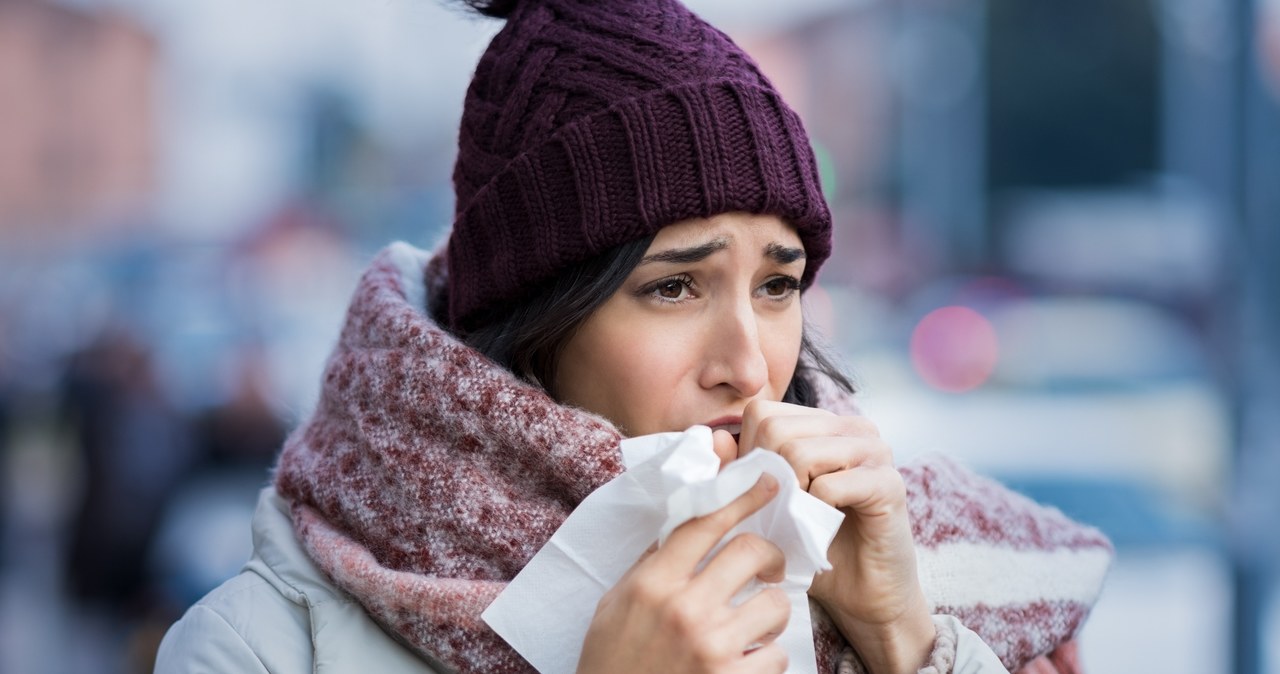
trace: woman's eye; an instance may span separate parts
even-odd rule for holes
[[[647,297],[665,302],[681,302],[691,299],[695,296],[693,278],[685,275],[679,275],[653,282],[644,286],[637,291],[638,296]]]
[[[791,277],[776,277],[768,280],[764,285],[763,289],[766,295],[773,298],[779,298],[787,296],[792,292],[799,289],[799,282],[795,279]]]
[[[685,291],[686,285],[682,280],[674,279],[670,279],[659,283],[654,291],[661,297],[665,299],[679,299]]]

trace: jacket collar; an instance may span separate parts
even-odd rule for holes
[[[309,612],[314,664],[313,671],[318,674],[357,671],[377,671],[392,674],[426,674],[447,672],[439,663],[430,663],[392,638],[372,619],[355,599],[333,585],[313,563],[295,536],[287,502],[271,487],[266,487],[260,494],[252,525],[255,554],[245,568],[259,575],[289,601],[306,606]]]

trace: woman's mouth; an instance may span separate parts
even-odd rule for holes
[[[741,424],[734,424],[716,427],[711,430],[725,430],[735,437],[735,441],[741,433]]]
[[[713,432],[717,430],[723,430],[729,433],[733,436],[735,443],[739,441],[742,423],[740,417],[723,417],[704,424],[711,428]]]

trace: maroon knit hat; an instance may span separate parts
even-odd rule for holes
[[[777,215],[795,227],[806,249],[807,263],[803,284],[807,285],[830,252],[831,216],[820,189],[815,159],[802,123],[748,56],[727,37],[674,0],[527,0],[492,4],[488,13],[507,16],[507,22],[482,56],[466,96],[453,177],[457,199],[454,224],[448,245],[449,289],[448,322],[454,328],[469,329],[528,294],[562,270],[623,243],[647,236],[676,221],[734,211]]]

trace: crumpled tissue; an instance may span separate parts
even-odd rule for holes
[[[773,475],[781,486],[778,494],[763,508],[743,521],[723,538],[721,545],[741,533],[755,533],[775,543],[786,557],[785,580],[777,585],[791,599],[792,609],[787,626],[778,640],[789,656],[789,672],[817,673],[807,592],[815,573],[831,568],[825,554],[843,518],[842,513],[801,490],[790,465],[776,453],[758,449],[719,470],[710,428],[696,425],[687,431],[640,436],[621,441],[625,472],[589,495],[482,615],[485,622],[542,674],[570,674],[576,670],[583,641],[599,600],[656,540],[660,544],[679,524],[723,507],[749,489],[765,471]],[[734,597],[735,604],[744,601],[765,586],[757,581]]]

